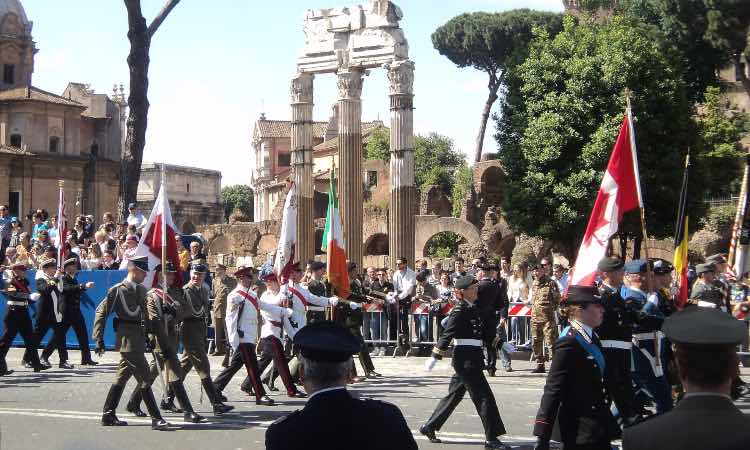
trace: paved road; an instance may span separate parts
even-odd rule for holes
[[[15,373],[0,379],[0,450],[34,449],[39,450],[110,450],[127,448],[137,441],[141,448],[186,450],[193,449],[230,450],[263,449],[265,428],[274,420],[302,407],[304,402],[273,393],[278,405],[271,407],[256,406],[239,388],[240,379],[233,380],[225,392],[236,409],[219,419],[211,418],[208,424],[183,424],[180,415],[164,416],[181,429],[171,432],[157,432],[150,430],[150,421],[131,417],[124,409],[126,398],[120,403],[119,417],[130,422],[128,427],[104,428],[99,425],[102,405],[113,376],[118,355],[111,352],[103,356],[98,367],[77,367],[73,370],[51,369],[39,375],[19,366],[22,351],[13,348],[6,359]],[[425,358],[404,358],[376,357],[375,364],[384,379],[358,384],[351,388],[354,394],[392,402],[400,407],[417,439],[420,449],[482,449],[483,438],[481,424],[468,395],[439,435],[452,446],[429,444],[417,431],[420,425],[430,414],[436,403],[446,392],[451,371],[448,361],[442,361],[429,376],[422,368]],[[544,376],[529,373],[532,366],[522,361],[514,361],[515,372],[502,374],[490,379],[508,434],[504,439],[516,448],[531,449],[531,426],[542,391]],[[186,385],[193,404],[199,412],[207,414],[210,409],[206,400],[199,404],[201,392],[198,378],[194,371],[189,375]],[[214,376],[220,366],[220,358],[211,358]],[[78,352],[71,352],[71,362],[78,361]],[[741,406],[750,414],[749,401]],[[154,387],[157,398],[161,393],[161,387]],[[388,432],[375,428],[371,432]]]

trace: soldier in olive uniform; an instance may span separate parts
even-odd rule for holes
[[[172,262],[167,262],[164,274],[164,280],[167,287],[166,295],[161,288],[154,288],[147,292],[146,305],[147,316],[152,325],[152,332],[149,337],[155,360],[151,362],[148,382],[150,386],[158,376],[162,376],[165,384],[176,397],[184,412],[184,418],[186,422],[198,423],[205,422],[205,418],[195,413],[182,382],[182,373],[179,361],[176,355],[178,344],[177,323],[182,320],[184,299],[182,290],[175,282],[177,271]],[[142,390],[135,388],[125,409],[139,418],[147,415],[140,410],[140,403],[142,399]],[[162,265],[156,267],[156,277],[160,276]],[[171,408],[161,408],[171,410],[175,410],[173,404]]]
[[[698,277],[693,286],[691,291],[689,303],[701,307],[718,308],[726,312],[726,305],[721,291],[715,283],[716,279],[716,270],[714,264],[710,263],[696,265],[696,272]]]
[[[141,285],[148,272],[148,261],[146,257],[139,257],[130,259],[128,266],[128,275],[124,281],[110,288],[105,299],[97,306],[93,330],[93,337],[97,343],[96,351],[100,356],[105,352],[104,341],[104,332],[108,315],[114,311],[115,316],[114,325],[116,332],[116,340],[115,349],[122,354],[115,380],[111,386],[104,404],[101,422],[103,426],[123,426],[128,424],[118,419],[115,412],[127,381],[134,376],[138,384],[142,397],[152,421],[152,430],[168,430],[171,426],[162,418],[150,386],[149,366],[144,354],[146,347],[145,333],[148,325],[146,313],[146,288]]]
[[[533,352],[538,366],[531,373],[545,373],[545,362],[543,338],[551,352],[558,337],[558,331],[555,319],[555,313],[560,301],[560,294],[556,283],[549,276],[544,266],[533,265],[535,279],[532,288],[532,306],[531,331],[533,346]]]
[[[308,290],[313,294],[322,297],[328,297],[328,289],[326,284],[323,279],[324,271],[326,267],[324,263],[317,261],[310,262],[311,278],[307,286]],[[307,322],[312,323],[326,320],[325,319],[325,307],[314,305],[309,305],[307,313]]]
[[[215,351],[211,354],[214,356],[225,356],[223,364],[225,368],[228,364],[230,355],[227,346],[227,332],[224,318],[226,317],[227,303],[227,296],[235,287],[237,283],[235,279],[226,274],[226,266],[222,264],[217,264],[215,276],[212,282],[212,290],[214,297],[212,308],[212,316],[215,333]]]
[[[184,304],[185,312],[181,330],[181,337],[184,348],[184,354],[180,361],[184,379],[194,366],[201,380],[201,383],[213,407],[214,415],[220,415],[233,409],[233,407],[223,404],[210,375],[210,364],[205,346],[207,334],[207,327],[210,320],[208,292],[204,284],[204,278],[208,268],[203,264],[195,264],[191,267],[190,280],[183,288],[185,300]]]

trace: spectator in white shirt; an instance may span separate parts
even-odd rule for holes
[[[399,343],[399,347],[406,347],[410,341],[410,330],[408,320],[411,304],[411,300],[415,290],[416,282],[416,273],[407,267],[407,259],[404,257],[399,257],[396,262],[398,269],[394,272],[392,280],[394,288],[394,292],[389,295],[389,301],[393,303],[397,303],[399,310],[398,319],[400,323],[400,331],[405,341]]]
[[[139,232],[146,224],[146,220],[142,213],[137,209],[137,205],[134,203],[130,203],[128,209],[129,211],[129,215],[126,220],[128,225],[134,225]]]
[[[553,276],[550,278],[555,281],[561,294],[566,292],[569,282],[569,277],[568,273],[565,269],[561,264],[554,264],[553,269]]]

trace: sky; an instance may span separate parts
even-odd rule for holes
[[[254,122],[263,111],[269,119],[290,120],[289,85],[304,43],[303,18],[306,10],[363,4],[368,1],[316,0],[182,0],[154,36],[151,47],[149,100],[151,104],[144,161],[184,165],[222,171],[222,185],[249,184],[252,160],[251,136]],[[487,75],[470,68],[460,69],[432,48],[431,33],[454,16],[470,11],[499,11],[518,8],[562,11],[562,0],[396,0],[405,15],[401,24],[410,47],[410,57],[415,63],[415,133],[437,132],[453,139],[458,150],[472,155],[482,109],[487,97]],[[88,83],[97,93],[111,93],[113,85],[123,83],[128,92],[127,41],[127,17],[122,0],[21,0],[29,20],[33,21],[33,36],[38,48],[33,84],[42,89],[61,94],[69,82]],[[389,124],[389,109],[386,77],[384,70],[372,70],[364,82],[362,97],[363,121],[380,119]],[[314,120],[327,121],[337,96],[335,78],[331,75],[316,76]],[[149,22],[164,4],[164,0],[142,0],[144,15]],[[485,141],[485,151],[494,151],[494,126],[489,124]]]

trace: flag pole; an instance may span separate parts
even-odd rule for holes
[[[745,156],[746,161],[740,193],[738,199],[734,223],[733,225],[727,261],[729,269],[734,273],[736,252],[738,237],[744,212],[745,198],[747,195],[747,188],[749,175],[750,161],[750,155]]]
[[[58,196],[58,217],[57,221],[58,233],[58,241],[59,245],[57,251],[57,269],[59,270],[63,268],[63,262],[64,248],[66,237],[60,235],[60,225],[64,219],[64,210],[59,209],[64,206],[62,204],[62,200],[64,185],[64,180],[58,180],[59,191]]]
[[[162,218],[161,216],[161,268],[161,279],[163,298],[166,303],[167,300],[167,289],[166,278],[167,246],[166,219],[166,181],[166,175],[165,164],[162,162],[161,170],[160,185]],[[165,369],[166,375],[165,384],[165,388],[163,392],[165,396],[170,382],[169,377],[169,371]],[[168,326],[166,315],[164,317],[165,326]],[[157,367],[159,366],[159,361],[155,360]]]

